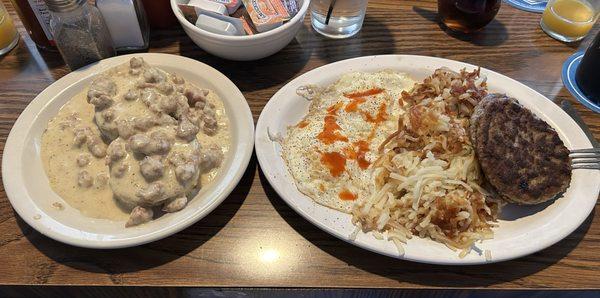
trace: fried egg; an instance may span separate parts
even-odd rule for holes
[[[389,70],[371,73],[356,72],[343,75],[337,82],[324,88],[310,87],[311,101],[308,114],[295,125],[290,127],[282,141],[282,156],[300,192],[312,198],[315,202],[334,209],[349,213],[354,202],[370,195],[374,189],[373,177],[371,173],[371,166],[379,156],[377,150],[388,135],[396,129],[399,116],[403,111],[398,100],[402,91],[410,89],[415,83],[406,74]]]

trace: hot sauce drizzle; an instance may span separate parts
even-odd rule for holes
[[[369,135],[367,140],[360,140],[355,142],[343,149],[343,153],[335,152],[321,153],[320,162],[327,167],[333,177],[339,177],[345,170],[347,160],[355,160],[361,169],[367,169],[371,164],[366,158],[366,153],[370,151],[370,142],[374,136],[375,132],[375,126]],[[339,102],[327,109],[327,114],[324,119],[323,131],[316,136],[323,144],[332,144],[337,141],[348,142],[348,138],[340,133],[341,128],[337,123],[337,113],[343,104]],[[354,93],[344,94],[344,96],[353,100],[345,106],[345,112],[353,112],[358,111],[358,106],[367,100],[363,97],[382,93],[384,89],[373,88],[368,90]],[[382,103],[378,109],[378,113],[374,116],[364,111],[360,111],[366,121],[377,125],[388,119],[387,108],[386,103]],[[356,195],[347,190],[343,190],[339,195],[340,199],[345,200],[352,200],[356,199]],[[309,124],[302,121],[296,126],[303,127]]]
[[[322,143],[327,144],[332,144],[337,141],[347,142],[349,139],[337,131],[342,129],[336,122],[337,118],[337,112],[342,105],[342,103],[340,102],[328,108],[328,115],[325,116],[324,120],[323,131],[316,136]]]
[[[327,144],[332,144],[337,141],[347,142],[349,139],[338,132],[341,128],[336,122],[336,117],[331,115],[325,116],[323,130],[317,137],[322,143]]]
[[[341,107],[344,104],[341,102],[339,102],[335,104],[329,107],[328,107],[327,111],[329,115],[332,115],[337,116],[337,112]]]
[[[361,91],[350,93],[348,93],[344,94],[345,97],[350,98],[355,98],[369,96],[375,95],[380,93],[384,91],[384,89],[378,88],[374,88],[363,91]]]
[[[325,165],[329,169],[330,173],[333,177],[339,177],[345,170],[346,162],[346,158],[341,154],[337,152],[327,152],[321,153],[321,157],[320,159],[321,163]]]
[[[353,98],[351,102],[347,104],[344,110],[349,113],[351,112],[355,112],[358,110],[358,106],[366,101],[366,99],[361,97],[357,97],[359,98]]]
[[[371,123],[378,124],[386,120],[387,120],[388,116],[387,111],[386,112],[387,107],[386,103],[382,103],[379,108],[378,112],[376,116],[373,116],[367,112],[362,111],[363,116],[365,120],[366,121]]]
[[[344,149],[344,153],[347,158],[351,160],[356,160],[358,164],[361,169],[367,169],[371,164],[366,158],[366,153],[370,151],[369,142],[364,140],[360,140],[353,143],[353,146],[349,146]]]
[[[343,189],[338,195],[338,197],[342,200],[351,201],[356,200],[357,196],[353,193],[346,189]]]
[[[366,169],[370,166],[370,162],[366,159],[366,153],[369,152],[369,144],[367,141],[361,140],[353,143],[355,144],[357,151],[356,149],[357,155],[356,160],[358,164],[361,169]]]
[[[345,110],[347,112],[355,112],[358,110],[358,106],[366,101],[364,97],[378,94],[384,91],[384,89],[377,88],[373,88],[365,91],[361,91],[352,93],[347,93],[343,95],[346,97],[352,99],[352,101],[346,105]]]
[[[299,128],[303,128],[307,126],[308,126],[309,122],[305,120],[303,120],[301,121],[297,124],[298,129]]]

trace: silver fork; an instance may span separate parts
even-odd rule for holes
[[[571,158],[571,164],[573,169],[595,169],[600,170],[600,148],[592,148],[588,149],[579,149],[571,150],[569,155]]]

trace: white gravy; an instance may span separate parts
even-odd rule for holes
[[[109,178],[109,167],[103,158],[94,157],[85,145],[78,148],[74,141],[76,127],[89,127],[94,135],[100,137],[101,133],[94,122],[94,105],[87,103],[88,87],[64,105],[58,113],[49,123],[42,137],[42,148],[41,153],[44,166],[51,188],[67,203],[72,207],[77,209],[85,216],[118,221],[122,221],[127,219],[131,210],[114,197],[108,182]],[[207,97],[207,102],[214,104],[218,126],[217,134],[208,135],[200,131],[196,136],[203,149],[213,144],[221,148],[225,157],[229,148],[229,138],[228,120],[225,113],[223,103],[215,93],[209,90]],[[111,70],[111,77],[116,83],[118,87],[118,97],[123,96],[135,83],[127,72],[128,66],[123,65]],[[200,175],[199,180],[199,185],[203,186],[208,184],[217,176],[220,166]],[[78,182],[81,171],[86,171],[93,178],[92,187],[81,187]],[[86,166],[78,164],[77,159],[82,154],[89,155],[89,162]],[[58,202],[54,202],[54,206],[62,206]],[[185,86],[192,86],[186,82]]]

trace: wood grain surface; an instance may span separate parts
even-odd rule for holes
[[[261,173],[254,156],[239,186],[214,212],[189,228],[168,238],[135,248],[112,250],[95,250],[72,247],[49,239],[32,229],[15,214],[0,184],[0,284],[205,286],[218,287],[410,287],[580,288],[597,288],[600,284],[600,207],[573,233],[562,241],[538,253],[512,261],[489,265],[458,267],[428,265],[396,260],[360,249],[335,238],[317,228],[291,210],[277,195]],[[229,77],[245,95],[256,120],[268,99],[282,86],[302,73],[328,63],[348,58],[381,54],[417,54],[448,58],[486,67],[518,80],[540,92],[556,103],[565,100],[572,101],[596,136],[600,138],[600,117],[574,101],[561,82],[560,73],[562,64],[581,44],[567,45],[550,38],[538,28],[540,15],[519,11],[504,3],[497,18],[481,32],[471,35],[450,34],[441,30],[436,20],[437,6],[435,1],[372,0],[369,5],[364,27],[356,37],[345,40],[330,40],[317,35],[310,27],[308,18],[296,39],[279,53],[257,62],[232,62],[213,57],[195,46],[180,28],[151,32],[151,51],[181,55],[207,63]],[[9,2],[3,0],[19,27],[21,39],[17,48],[0,59],[0,149],[4,144],[15,120],[31,100],[43,89],[69,72],[58,53],[39,52],[22,27]],[[275,258],[264,257],[276,251]]]

